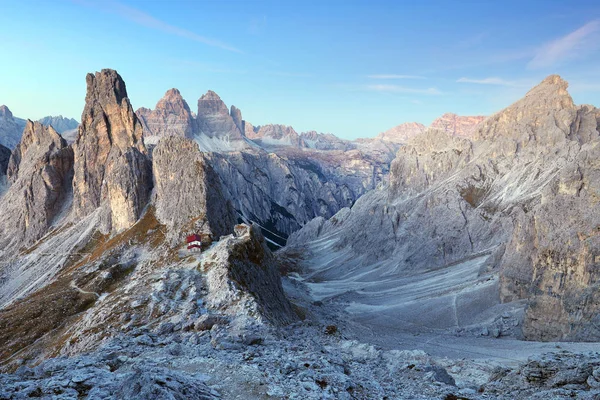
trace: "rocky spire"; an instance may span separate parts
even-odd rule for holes
[[[230,109],[230,115],[232,118],[235,124],[241,133],[244,134],[245,132],[245,121],[243,121],[242,117],[241,110],[236,107],[233,104]]]
[[[177,136],[193,138],[195,129],[195,121],[189,106],[182,96],[178,89],[173,88],[167,91],[161,100],[159,100],[154,110],[143,108],[138,109],[136,113],[143,126],[144,134],[144,138],[153,137]]]
[[[21,141],[10,157],[7,170],[8,178],[12,184],[0,202],[0,213],[3,217],[0,221],[0,248],[7,250],[28,245],[43,236],[63,207],[70,191],[71,185],[73,161],[73,152],[64,139],[51,127],[44,126],[38,122],[27,121]]]
[[[86,102],[77,139],[74,148],[75,159],[73,187],[74,196],[73,207],[76,215],[81,216],[88,214],[99,207],[103,207],[103,231],[126,229],[136,222],[147,202],[151,185],[150,164],[142,137],[143,131],[142,126],[135,114],[127,96],[126,86],[120,75],[115,70],[105,69],[100,72],[87,75],[87,87]]]

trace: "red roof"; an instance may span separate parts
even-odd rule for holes
[[[201,236],[197,234],[191,234],[193,235],[188,235],[186,238],[187,243],[190,243],[196,241],[202,241]]]

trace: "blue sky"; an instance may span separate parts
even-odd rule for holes
[[[0,40],[3,56],[0,62],[0,104],[6,104],[17,116],[34,119],[51,114],[80,118],[85,95],[85,73],[113,67],[124,77],[134,109],[142,106],[153,108],[165,91],[176,86],[195,111],[197,99],[209,89],[216,91],[229,107],[232,103],[241,109],[244,118],[254,124],[281,123],[293,126],[297,131],[316,130],[347,138],[370,137],[402,122],[417,121],[427,124],[446,111],[466,115],[489,115],[523,96],[529,88],[553,72],[570,81],[570,91],[576,102],[600,105],[600,3],[596,1],[447,1],[325,1],[143,1],[133,0],[13,1],[3,0],[0,15]]]

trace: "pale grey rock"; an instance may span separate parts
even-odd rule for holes
[[[192,140],[179,137],[169,137],[161,140],[153,152],[153,171],[155,191],[154,200],[157,218],[168,227],[168,235],[178,244],[187,234],[198,233],[202,232],[215,238],[231,233],[236,221],[236,216],[229,200],[225,198],[221,181],[196,143]]]
[[[251,147],[244,135],[237,125],[225,104],[215,92],[209,91],[198,100],[198,110],[196,120],[197,131],[195,138],[199,144],[202,151],[210,151],[225,152],[245,149]]]
[[[7,106],[3,105],[0,108],[0,144],[5,146],[13,150],[19,142],[26,124],[25,120],[20,118],[14,117],[12,113]]]
[[[368,284],[370,291],[339,297],[363,305],[355,307],[358,318],[370,318],[377,323],[390,323],[395,318],[434,328],[457,328],[464,324],[482,323],[494,312],[527,306],[521,332],[526,339],[559,340],[563,339],[596,340],[600,337],[595,321],[598,278],[595,266],[600,258],[596,230],[600,216],[591,205],[596,201],[596,151],[599,142],[598,110],[590,106],[575,106],[566,89],[568,84],[557,76],[550,76],[516,103],[478,124],[471,141],[440,129],[432,129],[411,139],[399,149],[396,159],[392,164],[389,187],[371,192],[360,198],[350,210],[342,210],[328,221],[319,220],[291,236],[288,243],[307,252],[312,278],[324,283],[324,293],[334,296]],[[419,303],[411,308],[395,307],[373,314],[387,305],[411,301],[417,274]],[[398,290],[377,298],[370,295],[373,291],[386,289],[392,281]],[[451,274],[456,280],[446,278],[443,292],[435,285],[446,274]]]
[[[246,132],[246,136],[262,147],[267,149],[271,148],[275,148],[283,146],[291,146],[297,148],[308,147],[301,138],[300,136],[292,127],[278,124],[268,124]]]
[[[236,227],[236,235],[227,236],[218,243],[210,260],[205,261],[201,267],[207,271],[207,281],[208,293],[206,299],[208,305],[227,315],[238,318],[244,317],[264,319],[276,324],[284,324],[289,323],[297,319],[290,302],[284,294],[278,269],[274,258],[258,228],[254,226],[243,225]]]
[[[204,314],[197,319],[194,324],[194,329],[197,331],[202,331],[211,330],[215,324],[222,324],[228,321],[221,316],[208,314]]]
[[[0,243],[3,250],[7,253],[13,250],[30,245],[43,236],[55,221],[67,202],[71,188],[71,181],[73,174],[73,151],[53,128],[44,126],[37,122],[28,121],[21,141],[17,146],[11,156],[7,168],[7,178],[10,183],[10,187],[0,201],[0,214],[4,216],[0,222]]]
[[[284,152],[275,153],[257,152],[236,152],[225,154],[210,153],[207,157],[223,183],[235,209],[248,220],[254,221],[278,235],[285,237],[316,216],[330,217],[343,207],[351,206],[362,194],[375,187],[382,181],[384,172],[380,170],[377,163],[363,159],[360,153],[314,153],[310,154],[290,148]],[[280,238],[268,236],[280,244]]]
[[[66,132],[68,132],[78,129],[79,123],[75,119],[63,117],[62,114],[58,116],[47,116],[38,120],[42,124],[48,126],[52,126],[58,133],[62,135]]]
[[[147,203],[151,186],[151,168],[142,136],[143,130],[128,99],[125,83],[116,71],[106,69],[94,74],[87,74],[87,87],[86,102],[77,139],[73,147],[75,156],[73,187],[73,210],[76,216],[83,216],[100,207],[103,207],[102,230],[106,232],[111,231],[121,231],[133,225],[138,219]]]
[[[342,139],[330,133],[319,133],[315,131],[308,131],[300,134],[300,140],[304,143],[305,147],[321,150],[339,150],[348,151],[356,148],[355,144],[347,140]]]

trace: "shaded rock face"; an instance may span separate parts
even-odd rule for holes
[[[71,118],[66,118],[61,115],[57,116],[47,116],[37,121],[42,124],[48,126],[52,126],[58,133],[62,135],[63,133],[77,129],[79,123],[75,119]]]
[[[3,105],[0,108],[0,144],[5,146],[13,150],[19,142],[24,128],[26,124],[26,121],[20,118],[15,118],[7,106]]]
[[[309,157],[301,151],[290,149],[279,154],[262,152],[254,153],[239,152],[226,154],[212,153],[208,155],[211,164],[221,179],[236,210],[248,220],[255,221],[280,236],[285,237],[316,216],[330,217],[341,208],[350,206],[364,193],[377,185],[378,173],[376,164],[362,158],[361,154],[339,152],[328,154],[316,153]],[[267,236],[282,245],[281,238]]]
[[[285,295],[282,287],[280,275],[274,258],[257,227],[242,224],[235,227],[235,235],[228,236],[219,242],[209,265],[204,266],[207,270],[207,284],[208,288],[207,303],[212,307],[238,318],[244,315],[253,318],[264,318],[272,323],[281,324],[292,322],[296,319],[291,304]]]
[[[211,166],[206,158],[200,151],[196,142],[188,139],[176,137],[169,137],[160,141],[153,153],[153,173],[154,177],[156,214],[159,221],[167,226],[175,243],[179,244],[185,235],[195,233],[206,233],[216,239],[221,236],[231,233],[236,220],[231,204],[225,197],[220,179]]]
[[[483,116],[461,116],[451,113],[445,113],[445,114],[433,121],[429,128],[434,129],[439,129],[453,136],[468,137],[475,131],[478,124],[487,118]]]
[[[600,216],[593,205],[598,200],[597,149],[600,144],[598,128],[598,109],[590,106],[575,106],[566,89],[568,84],[557,76],[550,76],[519,101],[484,121],[471,133],[472,141],[457,137],[455,133],[432,129],[411,139],[399,151],[392,165],[389,188],[372,192],[359,199],[351,209],[342,210],[328,221],[316,220],[288,239],[291,245],[305,246],[317,262],[326,263],[335,258],[342,269],[328,268],[318,278],[336,280],[332,270],[338,275],[348,270],[344,285],[351,285],[354,277],[364,285],[364,266],[379,265],[369,276],[373,291],[383,282],[395,281],[398,288],[407,283],[406,274],[423,280],[419,312],[397,309],[386,314],[388,320],[414,318],[414,322],[433,327],[460,327],[464,324],[483,323],[487,310],[511,309],[525,302],[526,308],[522,328],[524,338],[535,340],[598,340],[600,333],[596,327],[599,252]],[[429,319],[425,315],[432,312],[435,293],[426,291],[427,282],[436,282],[431,269],[462,277],[456,283],[455,318],[447,319],[442,308]],[[375,300],[365,295],[352,299],[367,304]],[[452,293],[455,283],[446,277],[446,293]],[[318,238],[327,237],[327,245],[318,247]],[[471,285],[470,295],[459,289],[462,285]],[[385,301],[399,303],[390,293]]]
[[[242,118],[242,114],[240,109],[239,109],[233,105],[232,105],[230,109],[230,115],[232,118],[235,124],[241,133],[244,134],[245,132],[245,122]]]
[[[171,89],[166,92],[164,96],[156,105],[154,111],[142,107],[135,112],[143,127],[145,142],[149,143],[153,143],[157,142],[159,138],[168,136],[193,137],[195,130],[195,121],[192,115],[190,108],[177,89]]]
[[[222,99],[214,92],[210,90],[198,100],[198,110],[196,119],[197,131],[196,139],[200,145],[202,151],[225,151],[240,150],[249,146],[248,145],[242,132],[238,126],[240,123],[241,113],[239,114],[234,109],[231,115]]]
[[[9,161],[11,154],[11,150],[8,148],[4,146],[0,145],[0,176],[6,175],[6,173]]]
[[[419,134],[423,133],[426,129],[425,125],[415,122],[411,122],[407,123],[404,123],[390,129],[378,135],[376,138],[380,140],[396,143],[404,143],[409,139]]]
[[[73,151],[53,128],[44,126],[37,122],[28,121],[23,134],[22,140],[11,155],[7,170],[7,176],[12,185],[0,201],[0,212],[3,217],[0,223],[0,247],[6,252],[29,245],[44,235],[65,206],[71,189],[73,161]]]
[[[142,126],[137,118],[129,101],[124,81],[115,70],[103,70],[94,75],[88,73],[86,102],[77,140],[73,147],[75,156],[73,187],[74,196],[73,210],[76,215],[83,216],[102,206],[103,210],[102,231],[119,231],[127,228],[136,222],[148,200],[151,184],[151,168],[142,136]]]

